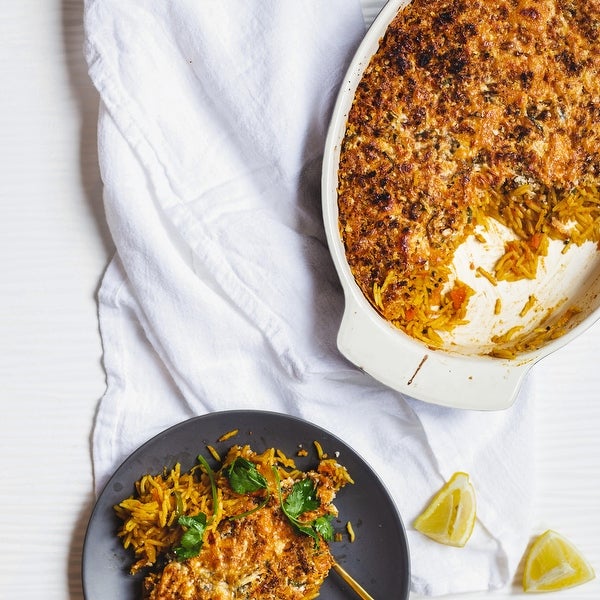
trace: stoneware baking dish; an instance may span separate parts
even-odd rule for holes
[[[454,263],[457,272],[476,292],[469,305],[468,325],[456,329],[447,349],[432,349],[390,324],[370,304],[356,283],[348,265],[338,225],[337,181],[341,143],[344,136],[347,118],[357,86],[389,23],[406,1],[391,0],[384,7],[367,33],[351,62],[337,99],[326,141],[322,178],[322,195],[324,223],[330,251],[344,291],[345,305],[337,340],[338,348],[346,358],[381,382],[394,389],[425,402],[464,409],[493,410],[505,409],[513,404],[526,373],[539,360],[565,345],[591,325],[600,315],[600,254],[595,244],[588,243],[564,253],[553,245],[544,259],[543,273],[534,280],[507,286],[502,298],[503,313],[502,328],[519,324],[525,328],[534,326],[533,315],[528,322],[520,316],[524,298],[534,293],[539,302],[539,312],[558,306],[556,316],[576,307],[577,315],[569,321],[566,333],[537,349],[509,359],[489,356],[490,313],[493,300],[486,291],[484,279],[474,277],[469,266],[475,259],[480,265],[492,261],[499,244],[503,244],[501,231],[488,245],[464,243],[457,253]]]

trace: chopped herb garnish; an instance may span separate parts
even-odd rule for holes
[[[178,559],[183,560],[197,556],[202,548],[203,542],[203,537],[207,521],[207,516],[203,513],[199,513],[198,515],[192,516],[181,515],[178,519],[178,524],[186,528],[186,529],[180,541],[180,545],[175,548],[174,551]]]
[[[313,523],[313,528],[322,536],[324,540],[328,541],[332,541],[334,537],[334,531],[332,523],[334,517],[331,515],[325,515],[317,518]]]
[[[209,478],[211,489],[213,505],[213,517],[218,511],[218,499],[217,488],[214,473],[210,466],[206,460],[203,456],[199,455],[197,458],[203,467],[207,474]]]
[[[237,457],[227,469],[226,473],[230,484],[232,488],[236,493],[243,494],[252,492],[267,488],[267,482],[265,478],[257,469],[255,464],[248,460],[242,457]]]
[[[180,494],[175,491],[176,503],[176,510],[179,515],[177,523],[186,529],[180,541],[180,545],[173,549],[178,559],[183,560],[194,557],[198,555],[203,544],[203,538],[207,523],[207,515],[201,512],[198,515],[192,516],[183,515],[183,502]],[[210,520],[212,520],[218,509],[218,499],[217,488],[214,473],[210,466],[204,457],[200,455],[197,458],[204,469],[210,481],[213,504],[213,515]]]
[[[266,505],[270,497],[270,493],[267,486],[267,481],[263,475],[258,471],[256,465],[250,461],[242,457],[237,457],[226,470],[226,474],[228,478],[231,488],[238,494],[245,494],[250,493],[264,489],[267,491],[266,496],[260,504],[248,511],[229,517],[231,519],[238,519],[249,515]]]
[[[273,471],[276,478],[280,503],[282,510],[292,525],[299,531],[313,538],[318,545],[319,538],[319,534],[327,541],[333,540],[333,529],[330,516],[323,516],[311,521],[304,522],[298,518],[304,513],[318,508],[321,505],[316,496],[316,488],[312,480],[308,478],[298,481],[294,483],[290,492],[284,501],[283,498],[280,479],[277,467],[273,466]]]
[[[293,518],[297,517],[303,513],[318,508],[320,504],[316,497],[316,489],[312,480],[307,478],[294,483],[290,492],[283,503],[283,507],[285,512],[288,517]]]

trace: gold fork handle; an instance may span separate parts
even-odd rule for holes
[[[342,578],[354,591],[362,600],[375,600],[353,577],[344,569],[336,562],[334,562],[333,567],[335,570]]]

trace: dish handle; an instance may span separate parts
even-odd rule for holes
[[[351,292],[346,291],[346,302],[337,340],[338,348],[343,355],[358,367],[389,387],[419,400],[448,407],[479,410],[495,410],[506,409],[514,403],[524,377],[533,364],[533,360],[510,360],[484,356],[473,356],[457,354],[430,348],[400,331],[382,318],[369,306],[363,306],[356,300]]]

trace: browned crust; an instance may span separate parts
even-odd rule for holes
[[[241,520],[224,520],[216,530],[208,535],[200,555],[184,562],[170,561],[158,577],[152,575],[146,582],[148,600],[229,600],[235,598],[260,598],[266,600],[299,600],[316,596],[333,563],[332,556],[328,547],[323,541],[317,546],[311,537],[299,534],[294,530],[281,511],[277,500],[274,496],[269,506]]]
[[[476,211],[485,203],[490,189],[501,194],[525,182],[542,189],[567,190],[600,179],[600,38],[600,5],[597,0],[580,1],[540,0],[509,1],[416,0],[396,15],[358,86],[341,151],[338,192],[339,224],[350,268],[363,293],[385,317],[404,329],[411,315],[406,303],[412,301],[409,289],[416,278],[440,269],[439,284],[445,283],[445,269],[455,249],[474,228]],[[384,287],[379,302],[372,289]],[[441,300],[432,293],[434,303]]]

